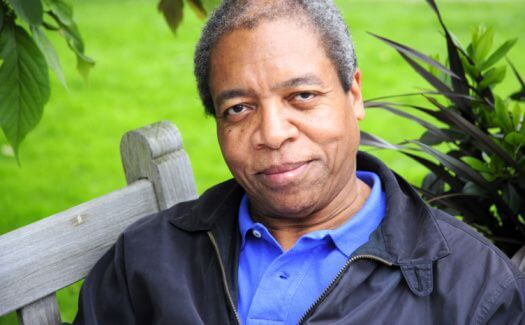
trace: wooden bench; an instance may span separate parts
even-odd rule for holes
[[[196,198],[197,194],[190,163],[182,145],[182,139],[176,127],[168,122],[161,122],[129,132],[122,137],[120,150],[127,183],[126,187],[0,236],[0,316],[16,310],[20,324],[29,325],[61,324],[61,320],[55,292],[84,278],[96,262],[110,247],[116,240],[118,236],[127,226],[143,217],[169,207],[178,202]]]

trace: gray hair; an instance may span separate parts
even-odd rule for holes
[[[333,63],[342,86],[345,92],[350,89],[357,63],[353,43],[348,28],[337,9],[331,0],[280,0],[276,1],[252,0],[224,0],[220,6],[212,13],[202,32],[201,37],[196,47],[194,58],[194,72],[196,79],[199,93],[207,114],[214,115],[215,111],[209,87],[209,76],[211,52],[222,36],[236,29],[254,29],[261,21],[269,21],[284,17],[291,17],[296,20],[304,20],[319,36],[328,57]]]

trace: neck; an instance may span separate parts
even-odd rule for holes
[[[322,230],[335,229],[351,219],[361,208],[369,195],[371,190],[368,185],[356,177],[349,184],[350,191],[341,191],[335,199],[330,202],[327,206],[305,217],[297,218],[282,218],[268,217],[257,215],[254,219],[264,224],[279,243],[284,251],[288,251],[297,241],[302,236],[313,231]]]

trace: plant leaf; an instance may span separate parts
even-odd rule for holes
[[[0,31],[1,33],[4,23],[4,8],[0,3]]]
[[[467,164],[472,168],[477,171],[482,172],[490,172],[490,168],[486,165],[486,163],[474,157],[466,156],[462,157],[461,160]]]
[[[480,130],[476,126],[455,112],[451,110],[444,107],[440,104],[433,98],[425,96],[428,100],[434,104],[442,112],[442,116],[450,123],[454,124],[457,128],[476,139],[478,144],[485,150],[489,151],[500,157],[504,161],[512,166],[516,168],[517,164],[511,156],[488,136]]]
[[[473,196],[478,197],[487,197],[487,193],[475,183],[470,181],[466,183],[462,190],[463,195],[464,194]]]
[[[424,120],[413,115],[393,107],[389,103],[379,102],[367,102],[366,108],[380,108],[388,111],[399,116],[412,120],[424,127],[431,133],[439,138],[444,139],[450,141],[455,141],[450,136],[432,124]]]
[[[370,32],[367,33],[372,36],[384,42],[394,48],[400,53],[417,58],[423,61],[433,67],[454,78],[459,78],[457,75],[439,62],[420,52],[407,46],[401,44]]]
[[[57,15],[53,13],[53,17],[60,26],[59,33],[65,38],[68,45],[73,51],[76,55],[77,63],[77,69],[86,82],[89,75],[90,69],[94,67],[95,61],[91,58],[85,55],[84,50],[84,43],[81,36],[76,24],[72,20],[69,25],[64,24]]]
[[[25,30],[20,27],[9,23],[0,34],[0,57],[4,58],[4,63],[0,68],[0,123],[7,139],[13,148],[16,156],[18,157],[18,147],[27,134],[37,125],[41,118],[44,105],[49,98],[50,91],[48,71],[45,59],[33,40]]]
[[[46,0],[47,4],[48,4],[51,11],[53,12],[63,25],[70,26],[74,24],[73,17],[73,9],[70,3],[64,0]]]
[[[495,52],[491,54],[487,60],[481,65],[480,70],[485,70],[493,65],[503,58],[508,52],[516,43],[518,39],[519,38],[515,38],[510,40],[503,43]]]
[[[451,70],[456,77],[451,79],[453,89],[457,92],[464,95],[468,95],[469,91],[469,87],[465,77],[465,73],[459,53],[462,49],[460,46],[459,50],[455,42],[453,37],[448,30],[443,20],[435,1],[431,0],[426,0],[435,12],[442,27],[445,33],[447,44],[447,48]],[[468,106],[466,102],[460,98],[453,102],[463,111],[468,114],[467,106]]]
[[[508,64],[510,65],[512,70],[518,81],[521,86],[521,90],[518,91],[514,93],[510,96],[510,98],[518,101],[525,101],[525,83],[522,78],[513,64],[510,60],[507,60]]]
[[[203,6],[208,14],[212,12],[220,3],[222,1],[218,0],[202,0]]]
[[[207,15],[207,12],[203,5],[203,2],[199,0],[185,0],[187,1],[189,6],[200,19],[205,19]]]
[[[435,158],[444,165],[453,171],[458,175],[468,180],[472,181],[490,193],[493,193],[493,190],[490,184],[479,174],[462,161],[442,153],[433,148],[422,143],[418,141],[409,141],[421,147],[421,149]]]
[[[514,107],[512,113],[514,128],[516,131],[520,131],[523,127],[523,125],[525,121],[525,112],[517,102],[515,104],[514,102]]]
[[[483,90],[491,86],[494,86],[504,80],[506,72],[506,67],[504,66],[500,66],[502,67],[498,67],[492,68],[485,73],[482,80],[479,84],[480,91],[481,90]]]
[[[521,205],[522,198],[516,190],[514,186],[509,182],[507,182],[505,187],[503,191],[503,199],[507,204],[509,206],[513,213],[518,213]]]
[[[516,147],[518,147],[525,146],[525,135],[515,131],[510,133],[505,136],[504,141]]]
[[[160,0],[158,5],[158,9],[163,15],[168,25],[173,33],[176,33],[177,29],[181,22],[183,18],[183,0]]]
[[[452,190],[456,192],[460,192],[463,186],[463,182],[455,176],[453,175],[444,168],[443,165],[439,165],[425,158],[413,154],[406,151],[400,151],[405,155],[409,157],[424,166],[434,174],[445,181],[445,182],[451,186]]]
[[[477,34],[477,38],[473,40],[474,52],[474,60],[478,68],[482,63],[492,48],[494,36],[492,27],[486,28],[482,25],[478,27]]]
[[[30,24],[37,25],[42,24],[43,20],[43,8],[41,0],[6,0],[12,7],[18,17]]]
[[[49,67],[54,71],[58,79],[66,89],[68,88],[65,79],[61,66],[60,60],[53,46],[46,36],[44,32],[37,26],[31,25],[31,29],[33,37],[33,39],[43,54]]]
[[[504,133],[508,133],[513,131],[514,127],[508,111],[506,103],[498,96],[497,96],[495,100],[495,110],[496,118],[500,127],[504,130]]]
[[[403,148],[400,146],[392,144],[385,140],[377,136],[368,133],[363,131],[360,131],[360,144],[363,145],[367,146],[371,146],[384,149],[397,150]]]
[[[422,184],[422,188],[423,188],[430,192],[438,194],[443,194],[445,191],[445,183],[441,178],[437,177],[434,173],[430,172],[424,178]]]

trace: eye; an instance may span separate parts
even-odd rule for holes
[[[294,98],[301,101],[307,101],[313,99],[315,96],[315,94],[310,92],[301,92],[296,94],[295,94]]]
[[[243,105],[239,104],[237,105],[235,105],[229,108],[224,111],[224,116],[234,116],[239,115],[241,114],[247,110],[247,107]]]

